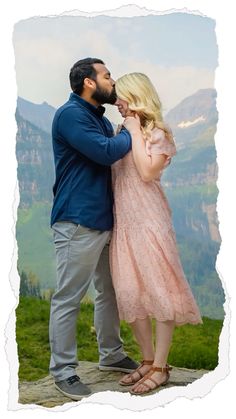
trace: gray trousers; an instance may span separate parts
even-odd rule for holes
[[[108,365],[121,360],[126,356],[123,350],[122,341],[120,337],[120,325],[116,301],[109,268],[109,250],[110,232],[94,230],[69,222],[57,222],[52,226],[56,251],[57,273],[57,287],[51,301],[51,307],[49,332],[51,351],[50,371],[57,382],[76,374],[74,369],[78,366],[77,351],[76,324],[81,302],[87,291],[92,280],[96,289],[94,321],[97,336],[99,356],[99,364]]]

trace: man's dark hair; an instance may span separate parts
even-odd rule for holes
[[[69,79],[70,77],[70,85],[73,92],[79,95],[82,93],[84,80],[85,78],[89,78],[93,80],[97,80],[96,79],[97,74],[95,69],[92,64],[105,64],[102,60],[95,58],[88,57],[88,58],[83,59],[76,62],[71,69],[70,72]]]

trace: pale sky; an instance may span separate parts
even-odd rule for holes
[[[215,32],[215,23],[213,19],[186,13],[172,13],[168,15],[156,16],[154,15],[122,18],[105,16],[87,17],[75,16],[41,17],[22,20],[15,25],[13,37],[15,56],[18,95],[35,103],[47,102],[54,107],[58,107],[67,100],[70,90],[68,79],[69,70],[75,61],[87,56],[91,56],[103,59],[115,79],[126,73],[134,71],[144,72],[149,76],[156,87],[162,101],[164,113],[178,104],[181,100],[202,88],[209,88],[214,87],[214,76],[217,65],[218,55]],[[107,105],[107,115],[115,122],[119,122],[120,117],[115,107]]]

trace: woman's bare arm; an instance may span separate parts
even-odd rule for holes
[[[128,117],[125,119],[123,124],[130,133],[132,138],[132,149],[134,161],[138,171],[143,181],[148,182],[156,178],[164,167],[166,160],[167,156],[163,154],[153,155],[149,156],[146,152],[146,147],[145,143],[140,126],[140,122],[138,116],[134,117]]]

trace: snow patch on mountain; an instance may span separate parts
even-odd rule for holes
[[[193,125],[198,123],[199,122],[205,121],[207,119],[203,116],[201,116],[192,121],[183,121],[177,125],[180,128],[186,128]]]

